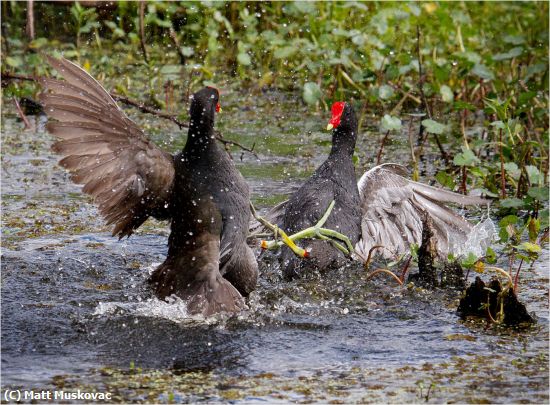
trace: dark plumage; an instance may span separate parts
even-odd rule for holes
[[[191,313],[207,315],[222,311],[236,312],[245,305],[241,294],[249,294],[255,287],[257,279],[257,265],[251,250],[245,243],[250,215],[248,186],[226,153],[219,148],[214,138],[213,125],[219,95],[217,89],[205,88],[194,94],[191,102],[188,141],[183,151],[175,156],[160,150],[146,136],[122,111],[101,85],[80,67],[65,59],[59,60],[48,57],[48,62],[67,80],[43,79],[41,83],[45,90],[41,98],[46,113],[57,121],[48,124],[49,131],[58,138],[52,149],[65,156],[59,163],[70,171],[72,181],[84,185],[83,191],[92,195],[107,223],[114,225],[113,235],[128,236],[150,216],[171,220],[171,232],[167,259],[150,277],[160,298],[175,294],[189,301],[188,308]]]
[[[357,243],[361,235],[361,219],[360,200],[352,158],[355,146],[357,134],[357,120],[352,106],[348,103],[335,103],[343,107],[338,125],[334,129],[332,135],[332,149],[327,159],[301,187],[298,191],[293,194],[285,205],[283,214],[278,224],[289,234],[294,233],[316,224],[326,211],[330,203],[334,200],[335,205],[324,227],[337,231],[349,237],[353,246]],[[317,240],[299,241],[300,246],[310,250],[310,259],[299,259],[287,246],[283,247],[282,256],[282,268],[285,276],[291,278],[313,269],[321,270],[342,264],[347,260],[343,254],[328,242]],[[333,106],[333,118],[335,113]]]
[[[357,122],[352,108],[349,104],[340,102],[333,105],[330,126],[335,126],[332,140],[333,144],[330,156],[292,197],[276,206],[264,217],[269,221],[277,224],[290,234],[300,231],[317,223],[333,199],[337,202],[324,227],[338,231],[349,237],[355,249],[355,258],[364,261],[371,254],[393,258],[410,253],[411,244],[420,244],[423,228],[423,218],[428,215],[432,223],[438,254],[445,258],[450,253],[459,256],[474,248],[480,248],[483,252],[492,238],[490,223],[482,232],[450,208],[447,204],[470,205],[485,205],[490,201],[480,197],[463,195],[409,180],[406,168],[396,164],[383,164],[366,171],[356,185],[352,159],[357,131]],[[299,241],[298,245],[311,249],[311,259],[297,258],[285,245],[281,256],[283,273],[288,277],[293,277],[313,269],[323,269],[344,263],[344,256],[325,241],[311,240],[306,242]],[[255,222],[251,227],[252,235],[262,232],[263,226]]]

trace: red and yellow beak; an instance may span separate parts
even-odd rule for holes
[[[217,103],[216,108],[216,110],[215,110],[217,113],[222,112],[222,109],[219,103]]]
[[[332,106],[331,111],[332,115],[330,120],[327,126],[327,130],[332,130],[333,128],[337,128],[340,124],[345,105],[345,102],[335,102]]]

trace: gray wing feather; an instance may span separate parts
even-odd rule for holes
[[[358,182],[358,186],[362,204],[362,238],[356,246],[356,251],[362,256],[366,258],[373,247],[380,244],[387,249],[377,249],[376,253],[389,257],[393,256],[388,250],[397,255],[408,252],[411,244],[421,242],[422,228],[422,216],[425,212],[432,217],[439,254],[445,256],[452,251],[459,245],[465,243],[472,228],[472,224],[443,204],[453,203],[464,205],[477,205],[488,204],[488,200],[478,197],[461,195],[450,191],[440,189],[406,179],[407,171],[403,166],[393,164],[384,164],[367,171]]]
[[[114,224],[113,235],[128,236],[151,215],[166,216],[175,173],[172,156],[156,147],[133,121],[129,119],[107,92],[94,78],[77,65],[65,59],[56,59],[46,55],[47,62],[63,76],[64,81],[48,78],[40,79],[44,90],[40,97],[46,113],[58,121],[48,123],[47,129],[59,140],[52,146],[54,151],[65,157],[59,163],[71,173],[71,179],[78,184],[84,184],[83,192],[91,194],[108,224]]]

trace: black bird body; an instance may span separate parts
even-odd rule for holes
[[[354,257],[364,262],[372,254],[390,259],[409,254],[411,245],[420,244],[426,215],[430,216],[439,256],[445,258],[451,253],[458,257],[477,245],[483,252],[492,240],[491,223],[479,230],[448,206],[454,204],[462,206],[471,205],[485,205],[489,203],[487,199],[475,196],[468,196],[409,180],[406,167],[392,163],[379,165],[365,172],[356,184],[352,158],[357,132],[357,122],[350,104],[338,102],[333,105],[333,116],[329,126],[334,126],[331,152],[328,158],[290,199],[279,204],[267,213],[265,219],[277,224],[289,234],[295,233],[316,224],[326,211],[331,201],[335,200],[335,206],[324,227],[335,230],[347,236],[354,247]],[[288,279],[316,269],[324,269],[343,264],[345,259],[342,253],[323,240],[298,241],[298,245],[310,250],[310,258],[298,258],[288,247],[283,246],[281,268]],[[251,228],[252,235],[263,231],[263,226],[256,222]]]
[[[213,122],[195,113],[195,119],[192,114],[187,142],[182,152],[174,156],[175,178],[172,200],[170,207],[172,222],[168,257],[177,257],[189,244],[190,237],[204,227],[204,222],[216,224],[216,218],[220,219],[219,240],[219,249],[221,253],[219,259],[220,273],[226,278],[246,297],[255,287],[258,275],[255,257],[246,243],[246,239],[250,217],[249,198],[249,187],[226,152],[221,149],[214,138]],[[169,295],[158,276],[167,270],[162,269],[152,276],[163,296]],[[200,210],[206,205],[211,205],[216,212],[210,217]]]
[[[41,80],[44,91],[41,96],[45,112],[57,121],[48,123],[48,130],[59,139],[52,148],[65,156],[59,163],[69,171],[74,182],[84,184],[83,192],[91,194],[108,224],[114,224],[113,235],[130,236],[149,216],[172,221],[167,259],[152,275],[150,280],[155,286],[155,292],[161,299],[173,294],[187,300],[190,313],[208,315],[223,311],[236,312],[245,306],[240,292],[247,294],[254,289],[257,279],[257,265],[251,250],[245,243],[250,216],[248,187],[227,154],[219,148],[214,138],[213,126],[219,95],[217,90],[207,87],[194,94],[191,102],[188,140],[182,152],[174,156],[157,148],[133,121],[129,119],[100,84],[81,68],[68,60],[47,57],[48,61],[67,81],[46,78]]]
[[[355,146],[357,133],[357,122],[352,106],[346,103],[342,115],[340,125],[333,130],[331,151],[327,159],[301,187],[290,198],[286,204],[280,225],[288,234],[292,234],[316,224],[325,213],[331,202],[335,201],[334,207],[323,227],[331,229],[346,235],[354,246],[359,241],[361,234],[361,217],[360,200],[352,158]],[[303,259],[296,257],[292,251],[285,246],[282,253],[282,265],[285,276],[291,278],[312,269],[322,270],[343,264],[346,260],[345,256],[328,242],[317,240],[309,240],[305,243],[299,242],[301,246],[310,250],[310,259]]]

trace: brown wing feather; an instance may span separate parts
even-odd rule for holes
[[[59,163],[71,173],[71,179],[78,184],[84,184],[83,191],[93,197],[108,224],[114,224],[113,235],[128,236],[151,215],[161,218],[168,218],[168,209],[174,177],[174,168],[172,156],[156,147],[133,121],[128,118],[104,88],[82,68],[65,59],[57,59],[46,56],[47,62],[64,77],[65,81],[47,78],[40,80],[44,90],[40,97],[46,113],[58,121],[48,123],[47,129],[58,139],[52,147],[54,151],[64,156]]]

